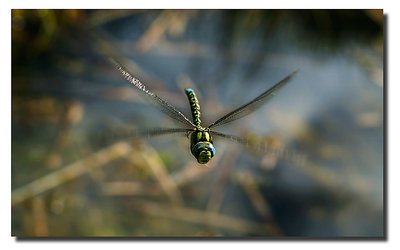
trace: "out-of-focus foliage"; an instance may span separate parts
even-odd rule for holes
[[[383,153],[383,16],[381,10],[12,10],[12,234],[18,236],[297,236],[319,237],[340,236],[384,236]],[[125,140],[103,140],[97,131],[117,131],[121,128],[179,127],[175,123],[139,98],[135,90],[124,81],[106,60],[109,55],[115,57],[159,95],[189,115],[189,107],[182,88],[194,88],[199,98],[204,122],[208,123],[234,108],[250,100],[294,70],[299,69],[298,75],[265,106],[253,114],[218,129],[223,132],[239,135],[255,142],[267,141],[296,151],[307,156],[306,165],[252,152],[230,142],[215,140],[217,154],[207,168],[198,164],[189,152],[189,140],[184,136],[172,136]]]

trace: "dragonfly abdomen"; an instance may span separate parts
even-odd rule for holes
[[[185,92],[188,98],[190,104],[192,116],[193,118],[193,122],[196,126],[200,126],[201,122],[200,117],[200,107],[199,102],[194,91],[193,90],[188,88],[189,89],[185,89]]]

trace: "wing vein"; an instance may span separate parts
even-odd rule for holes
[[[282,87],[298,72],[296,71],[295,71],[289,75],[269,89],[251,101],[232,111],[222,117],[207,127],[209,128],[214,127],[231,122],[238,119],[243,117],[251,113],[259,108],[264,104]]]
[[[144,93],[146,97],[151,97],[148,100],[162,112],[166,114],[170,117],[185,124],[190,126],[195,127],[195,126],[183,113],[167,102],[148,89],[146,85],[136,78],[122,66],[122,65],[112,58],[110,60],[125,79],[133,85],[143,93]]]

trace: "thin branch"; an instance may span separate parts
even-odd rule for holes
[[[259,235],[263,235],[267,234],[275,236],[275,229],[269,224],[263,224],[229,216],[228,216],[213,212],[207,212],[200,210],[179,206],[167,205],[157,202],[153,202],[140,199],[135,199],[131,202],[132,206],[132,209],[137,210],[151,216],[158,216],[178,220],[186,222],[210,226],[225,229],[232,230],[244,233]]]
[[[274,227],[275,233],[277,235],[283,235],[281,230],[276,223],[273,216],[272,212],[268,203],[264,198],[252,174],[246,171],[242,171],[236,174],[236,178],[242,186],[246,192],[251,202],[259,214],[268,222]]]
[[[183,203],[182,197],[180,192],[174,180],[170,177],[166,168],[159,156],[157,152],[151,147],[144,144],[143,143],[140,152],[134,151],[128,158],[129,161],[136,164],[138,159],[142,159],[145,163],[147,168],[151,170],[151,172],[156,180],[160,185],[163,190],[172,201],[179,204]]]
[[[125,142],[119,142],[88,156],[69,165],[63,168],[33,181],[12,191],[12,204],[13,206],[31,197],[33,197],[44,192],[52,189],[56,187],[80,176],[86,173],[91,169],[101,166],[113,160],[128,154],[131,150],[131,146]]]

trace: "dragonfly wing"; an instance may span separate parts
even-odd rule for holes
[[[190,129],[172,128],[156,128],[154,129],[150,129],[139,131],[138,132],[139,135],[150,137],[155,136],[171,134],[178,133],[184,133],[188,134],[194,131],[194,129]]]
[[[260,152],[275,155],[273,156],[279,157],[299,163],[299,162],[304,161],[305,155],[299,153],[295,151],[286,149],[281,147],[278,147],[270,146],[266,143],[256,143],[250,142],[250,141],[240,137],[232,135],[229,135],[222,133],[214,131],[210,131],[210,133],[214,136],[220,137],[240,144],[245,147],[251,150],[256,152]]]
[[[231,135],[229,135],[222,133],[214,131],[210,131],[211,134],[228,140],[236,142],[246,147],[260,147],[260,149],[261,149],[260,145],[256,145],[251,143],[247,140],[243,138],[237,136]]]
[[[209,128],[217,126],[228,123],[241,118],[251,113],[259,108],[269,100],[271,99],[273,95],[291,79],[297,72],[298,71],[295,71],[276,84],[265,92],[248,103],[227,114],[210,125],[207,127]]]
[[[125,127],[119,127],[117,128],[106,128],[100,129],[92,133],[90,137],[90,142],[94,145],[99,145],[108,144],[120,140],[124,140],[142,137],[150,137],[164,135],[180,133],[187,135],[193,131],[193,129],[175,128],[158,128],[139,130],[132,129]]]
[[[108,59],[115,65],[117,69],[122,75],[125,79],[131,83],[138,89],[143,93],[147,100],[156,106],[158,109],[172,118],[185,124],[190,126],[195,127],[195,126],[185,115],[170,104],[156,95],[156,94],[151,91],[140,81],[136,78],[122,66],[122,65],[112,58]]]

